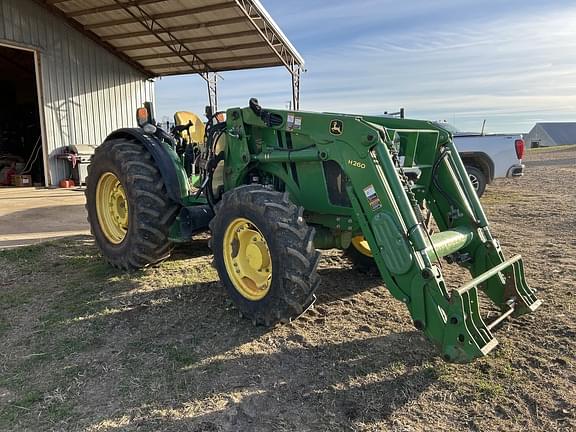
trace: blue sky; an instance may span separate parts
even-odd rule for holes
[[[312,111],[332,111],[377,114],[405,107],[408,117],[448,121],[466,131],[478,131],[486,118],[488,132],[526,132],[538,121],[576,121],[576,2],[553,0],[484,0],[380,0],[345,1],[260,0],[305,59],[307,72],[302,76],[301,109]],[[285,108],[292,95],[288,71],[280,68],[223,73],[219,86],[219,108],[247,105],[249,97],[257,97],[264,106]],[[197,76],[160,78],[156,85],[157,117],[170,116],[179,108],[201,113],[207,100],[205,83]]]

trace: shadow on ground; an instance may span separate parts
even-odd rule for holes
[[[426,356],[423,352],[414,352],[413,341],[418,335],[403,332],[386,336],[320,346],[303,346],[285,349],[269,354],[240,354],[228,359],[219,358],[222,354],[219,349],[211,353],[204,362],[183,363],[175,373],[182,384],[171,392],[161,388],[155,393],[154,400],[146,401],[124,409],[120,414],[96,425],[109,424],[104,430],[122,430],[144,426],[150,430],[210,430],[344,430],[343,425],[359,422],[368,423],[387,421],[397,411],[418,398],[420,394],[438,379],[436,369],[421,366]],[[135,373],[133,379],[153,381],[152,377]],[[371,378],[384,372],[389,376],[385,379]],[[131,419],[127,425],[122,419],[127,414]],[[388,351],[393,345],[395,353]],[[202,379],[209,374],[211,379]]]
[[[309,318],[272,329],[257,327],[239,316],[219,283],[205,239],[177,249],[172,259],[154,269],[125,273],[109,267],[98,254],[89,235],[0,254],[0,268],[17,267],[7,272],[1,297],[3,313],[11,324],[5,331],[7,355],[0,387],[10,389],[14,396],[3,406],[0,399],[0,425],[17,431],[19,424],[39,430],[65,424],[72,430],[91,426],[96,430],[266,430],[277,429],[278,425],[291,430],[323,426],[328,420],[340,425],[381,420],[414,399],[437,378],[434,370],[421,365],[435,354],[416,332],[403,332],[354,338],[338,341],[322,341],[322,333],[331,331],[325,320],[314,319],[320,312],[310,311]],[[319,291],[320,305],[354,295],[355,291],[341,283],[349,269],[322,269],[323,284]],[[378,285],[376,279],[360,276],[370,282],[357,281],[365,290]],[[388,371],[386,379],[375,377],[384,371]],[[61,400],[51,397],[57,391]]]

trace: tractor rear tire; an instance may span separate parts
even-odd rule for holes
[[[209,244],[214,254],[214,263],[220,278],[233,302],[244,317],[251,319],[254,324],[271,326],[279,322],[288,322],[302,314],[315,300],[314,292],[320,281],[316,271],[320,256],[313,246],[314,229],[308,226],[302,216],[303,210],[289,201],[288,194],[270,190],[258,185],[245,185],[223,193],[221,201],[215,206],[215,215],[210,224],[212,236]]]
[[[151,155],[146,148],[135,140],[127,139],[116,139],[105,142],[96,149],[88,169],[88,176],[86,182],[86,206],[89,224],[99,250],[107,261],[115,267],[128,270],[142,268],[161,262],[170,256],[173,246],[168,237],[169,229],[177,214],[179,205],[167,198],[167,191],[159,171]]]

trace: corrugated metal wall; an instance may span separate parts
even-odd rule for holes
[[[48,180],[53,185],[69,173],[65,162],[54,158],[63,146],[78,144],[100,144],[109,132],[120,127],[134,126],[135,109],[145,100],[154,100],[154,83],[146,80],[143,75],[68,25],[60,18],[53,15],[41,6],[30,0],[0,0],[0,43],[19,45],[37,49],[39,54],[46,143],[44,145],[49,168]]]

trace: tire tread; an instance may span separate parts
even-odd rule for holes
[[[86,207],[91,231],[104,258],[114,267],[127,270],[142,268],[159,263],[169,257],[174,245],[168,239],[169,230],[180,206],[168,198],[166,188],[159,171],[151,155],[143,145],[135,140],[122,138],[107,141],[97,148],[88,168],[86,195],[87,202]],[[113,253],[114,250],[95,226],[98,222],[93,205],[97,179],[93,177],[94,169],[109,165],[119,168],[125,189],[131,189],[128,195],[131,216],[127,237],[122,244],[122,254]]]
[[[209,245],[215,256],[215,263],[221,279],[229,292],[233,293],[235,289],[228,277],[223,261],[219,256],[223,254],[213,240],[220,230],[225,230],[224,216],[246,205],[260,213],[261,220],[253,222],[267,224],[270,232],[274,233],[276,249],[269,252],[273,255],[277,255],[281,266],[273,266],[273,271],[280,271],[273,275],[273,285],[268,296],[272,296],[267,302],[253,302],[252,307],[246,307],[247,300],[235,302],[243,315],[257,324],[269,326],[279,323],[286,323],[297,317],[308,308],[315,298],[314,293],[319,283],[319,278],[316,271],[321,254],[313,248],[314,229],[306,224],[302,217],[303,209],[290,202],[288,194],[266,189],[259,185],[246,185],[238,187],[223,194],[221,201],[217,204],[215,210],[216,214],[210,223],[212,235]]]

